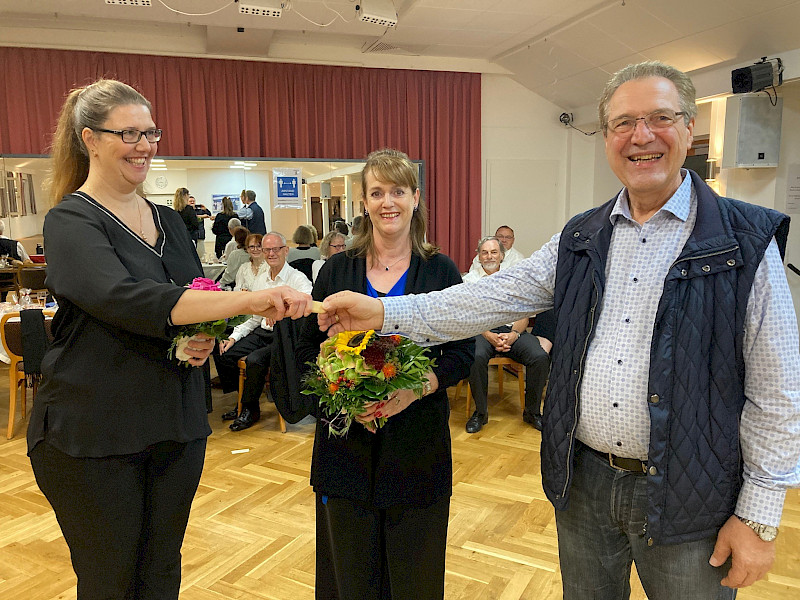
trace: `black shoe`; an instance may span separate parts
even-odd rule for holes
[[[542,429],[542,416],[534,414],[533,415],[523,411],[523,421],[532,425],[536,430],[541,431]]]
[[[256,413],[247,408],[243,408],[240,416],[235,419],[229,427],[232,431],[240,431],[252,427],[260,418],[260,412]]]
[[[238,416],[238,413],[237,406],[235,406],[230,410],[222,414],[222,420],[225,421],[235,420]]]
[[[479,432],[482,428],[488,421],[488,415],[480,415],[475,411],[466,424],[466,432],[471,434]]]

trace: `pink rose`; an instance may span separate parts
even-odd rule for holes
[[[211,279],[202,277],[198,277],[193,279],[192,283],[189,287],[194,290],[211,291],[221,291],[219,285]]]

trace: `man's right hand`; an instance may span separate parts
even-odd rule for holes
[[[506,347],[506,342],[502,336],[489,330],[482,333],[482,335],[490,344],[497,352],[507,352],[509,348]]]
[[[378,331],[383,327],[384,317],[384,310],[383,303],[375,298],[349,291],[342,291],[327,297],[322,304],[326,312],[318,316],[320,330],[327,331],[329,337],[344,331],[356,331],[373,329]]]

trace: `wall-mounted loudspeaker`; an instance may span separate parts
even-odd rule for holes
[[[778,97],[774,107],[769,97],[752,95],[732,96],[726,99],[726,110],[722,168],[741,167],[750,168],[759,167],[778,167],[781,134],[782,112],[782,98]]]

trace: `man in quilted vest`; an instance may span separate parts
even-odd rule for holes
[[[542,433],[542,484],[556,511],[563,589],[566,600],[627,598],[632,561],[649,599],[715,600],[734,597],[736,589],[753,584],[771,569],[786,489],[799,486],[800,474],[800,357],[797,322],[782,261],[789,219],[776,211],[719,196],[696,174],[682,167],[693,137],[696,110],[694,86],[687,75],[661,62],[629,65],[613,76],[602,94],[599,110],[607,160],[624,187],[610,202],[575,217],[531,258],[489,277],[430,294],[377,300],[346,293],[327,298],[320,326],[334,333],[342,329],[376,328],[432,344],[459,338],[553,307],[557,321]]]

